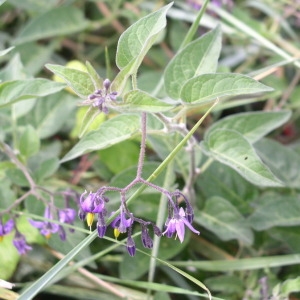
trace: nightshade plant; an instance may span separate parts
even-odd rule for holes
[[[148,282],[153,281],[156,263],[167,266],[207,292],[208,297],[212,299],[209,289],[198,279],[170,264],[164,259],[157,257],[161,239],[172,239],[173,245],[185,244],[193,233],[196,240],[200,234],[199,226],[209,229],[225,241],[237,238],[242,245],[252,245],[254,238],[250,227],[242,223],[246,220],[235,207],[216,193],[207,204],[204,211],[195,213],[198,199],[196,188],[204,184],[198,176],[209,168],[213,170],[220,164],[232,177],[239,176],[237,181],[265,188],[285,187],[284,178],[278,178],[262,160],[253,145],[273,130],[287,122],[291,114],[289,110],[243,113],[221,119],[206,130],[200,143],[195,133],[203,122],[219,105],[236,97],[263,97],[264,93],[273,92],[272,88],[247,75],[219,72],[218,65],[222,42],[222,26],[218,25],[198,38],[194,38],[197,27],[209,1],[205,1],[179,49],[167,65],[163,74],[152,91],[140,89],[139,78],[142,74],[141,64],[148,52],[161,37],[167,24],[167,14],[174,3],[169,4],[137,21],[122,33],[118,41],[116,57],[118,72],[115,77],[102,79],[89,61],[80,69],[54,64],[47,64],[46,68],[62,79],[65,83],[39,79],[11,79],[1,84],[0,91],[5,100],[0,103],[0,108],[12,106],[12,112],[18,111],[17,104],[23,100],[52,95],[66,88],[74,94],[66,105],[74,106],[74,99],[81,98],[80,106],[86,108],[78,134],[80,139],[64,156],[60,161],[53,159],[46,160],[43,167],[36,166],[32,172],[25,164],[34,164],[29,158],[38,152],[39,142],[35,129],[29,125],[23,129],[17,152],[1,139],[0,149],[11,161],[9,168],[18,173],[22,195],[0,212],[0,242],[13,233],[12,243],[20,255],[24,255],[33,248],[25,233],[21,231],[24,213],[34,234],[44,236],[48,241],[54,235],[58,235],[62,244],[67,242],[69,237],[78,233],[76,229],[80,228],[76,216],[82,221],[86,220],[89,231],[82,229],[89,237],[81,235],[79,240],[56,265],[38,280],[20,293],[19,299],[30,299],[56,281],[71,273],[74,267],[66,265],[98,237],[111,242],[111,246],[97,254],[97,258],[120,246],[125,246],[130,257],[151,256]],[[140,137],[140,143],[137,166],[133,172],[128,171],[128,179],[91,188],[88,183],[86,189],[80,186],[55,190],[43,186],[43,180],[51,176],[57,169],[59,165],[128,140],[133,137]],[[211,219],[220,212],[220,207],[237,221],[234,225],[238,228],[228,232]],[[159,165],[145,161],[147,144],[163,159]],[[152,205],[152,194],[160,197],[159,209],[155,210],[156,221],[152,220],[146,210]],[[82,253],[75,269],[92,262],[96,257],[88,258]],[[264,297],[268,297],[267,280],[263,277],[259,282]],[[194,123],[189,123],[189,114],[196,110],[202,114]],[[144,201],[145,211],[135,209],[135,202]],[[175,181],[174,170],[182,175],[181,181]],[[253,220],[252,227],[258,226],[255,213],[250,216]],[[101,118],[103,122],[95,129],[90,127]],[[24,35],[15,40],[20,44],[26,36],[26,29]],[[219,9],[214,0],[209,10]],[[242,205],[240,209],[249,214],[249,209]],[[165,181],[159,180],[159,175],[164,172]],[[112,289],[113,294],[122,297],[116,290]],[[43,218],[34,211],[43,211]],[[197,292],[190,293],[196,296],[204,296]],[[184,289],[178,289],[177,293],[184,293]],[[142,247],[151,250],[145,253]],[[116,240],[110,239],[112,232]],[[150,286],[147,296],[150,300]],[[142,198],[148,193],[150,197]]]

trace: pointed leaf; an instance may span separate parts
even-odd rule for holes
[[[57,65],[47,64],[46,67],[47,68],[55,74],[64,79],[66,83],[70,86],[77,95],[82,98],[85,99],[91,94],[95,91],[95,88],[89,74],[86,72],[75,69],[69,68],[63,66]]]
[[[221,30],[219,26],[213,30],[194,41],[189,44],[183,49],[171,60],[166,69],[164,75],[164,79],[166,91],[169,96],[174,99],[179,99],[181,90],[186,81],[201,74],[208,73],[212,73],[216,72],[218,64],[218,60],[221,48]]]
[[[212,197],[207,200],[204,209],[200,212],[195,214],[195,221],[214,233],[222,240],[225,241],[236,239],[246,244],[251,245],[253,241],[253,234],[250,228],[245,221],[244,217],[240,213],[230,202],[220,197]]]
[[[251,94],[255,94],[265,92],[272,91],[273,89],[247,76],[239,74],[225,73],[218,73],[214,74],[206,74],[198,76],[189,80],[182,88],[180,97],[184,102],[191,103],[199,103],[204,104],[212,101],[219,97],[229,96],[233,96]]]
[[[81,138],[85,133],[89,127],[96,117],[100,114],[100,110],[99,109],[92,106],[90,106],[84,116],[82,122],[79,133],[79,138]]]
[[[241,113],[232,115],[222,119],[211,126],[208,131],[204,134],[207,135],[211,132],[218,129],[228,129],[235,130],[242,134],[250,143],[254,143],[273,130],[287,122],[291,115],[290,111],[272,111],[267,112],[257,112]]]
[[[165,102],[159,99],[154,97],[147,93],[140,90],[133,90],[124,95],[124,104],[119,105],[118,108],[131,111],[137,111],[150,112],[154,113],[166,111],[171,109],[174,108],[175,104]]]
[[[206,154],[236,170],[239,174],[252,183],[259,186],[281,186],[280,182],[262,162],[260,158],[259,158],[251,144],[239,133],[233,130],[221,129],[212,131],[201,144]]]
[[[15,44],[19,44],[31,41],[48,38],[56,36],[69,35],[76,32],[82,31],[88,26],[88,21],[84,18],[83,11],[73,6],[60,6],[56,8],[51,9],[33,19],[28,23],[23,28],[14,42]]]
[[[0,51],[0,56],[3,56],[10,52],[11,50],[15,48],[16,47],[10,47],[6,49]]]
[[[135,70],[137,70],[142,60],[154,42],[156,37],[163,29],[166,25],[166,13],[173,3],[170,3],[159,10],[150,14],[139,20],[128,28],[121,36],[118,43],[116,58],[116,62],[119,69],[122,69],[128,65],[132,60],[136,60],[135,66]]]
[[[99,75],[91,64],[91,63],[87,61],[86,64],[87,71],[90,76],[91,79],[94,85],[94,88],[97,89],[102,89],[103,87],[103,80]]]
[[[272,227],[279,226],[300,226],[300,199],[298,195],[292,196],[270,194],[272,195],[265,195],[261,198],[259,203],[256,203],[255,210],[253,214],[249,217],[248,222],[255,230],[260,231],[268,229]]]
[[[267,139],[263,139],[254,145],[257,152],[265,163],[278,178],[283,182],[284,182],[285,186],[298,189],[300,186],[300,174],[299,170],[300,162],[300,155],[296,151],[273,140]]]
[[[30,79],[26,80],[17,80],[5,82],[0,85],[0,107],[9,105],[18,101],[40,97],[46,96],[57,92],[61,90],[65,87],[65,84],[56,82],[50,81],[46,79]]]
[[[75,158],[91,151],[103,149],[132,137],[135,134],[140,130],[140,117],[137,115],[125,115],[119,115],[105,122],[100,126],[98,130],[92,131],[85,135],[63,158],[60,162],[64,162]]]

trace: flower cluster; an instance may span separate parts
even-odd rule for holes
[[[45,209],[44,214],[44,221],[29,220],[29,223],[34,227],[39,229],[41,234],[45,236],[48,240],[53,233],[58,233],[62,241],[66,241],[66,232],[62,224],[68,224],[72,225],[76,217],[76,210],[67,206],[63,209],[59,209],[52,205],[48,204]],[[0,242],[3,240],[4,236],[10,234],[14,229],[15,233],[14,238],[12,242],[18,252],[22,255],[26,253],[33,248],[26,243],[26,238],[18,229],[16,223],[12,218],[5,222],[4,223],[0,215]],[[69,229],[70,233],[74,231],[73,229]],[[54,217],[54,211],[57,217]]]
[[[142,243],[145,248],[153,248],[153,241],[149,233],[149,226],[152,227],[153,233],[158,236],[164,235],[169,238],[170,238],[174,235],[179,238],[180,242],[183,242],[185,233],[185,226],[195,233],[200,234],[192,225],[193,217],[194,215],[192,207],[184,195],[179,190],[172,193],[166,192],[166,195],[168,199],[168,215],[167,220],[165,223],[165,228],[163,232],[152,222],[135,217],[128,209],[124,198],[124,194],[116,188],[121,194],[121,203],[118,214],[112,221],[110,225],[114,230],[115,237],[118,237],[122,233],[127,233],[127,250],[130,256],[134,256],[136,251],[135,243],[132,237],[133,225],[137,222],[141,227],[141,239]],[[101,239],[105,234],[107,228],[105,218],[107,215],[105,204],[110,200],[104,196],[105,191],[105,187],[100,189],[95,193],[85,191],[80,198],[79,218],[82,220],[86,219],[88,225],[91,229],[95,215],[97,215],[97,225],[98,235]],[[179,200],[182,199],[185,201],[185,209],[179,206]],[[114,211],[109,215],[115,215]],[[115,188],[109,187],[111,191]]]
[[[88,99],[91,100],[92,100],[92,104],[94,107],[98,107],[100,111],[104,112],[106,114],[108,113],[108,109],[107,104],[111,101],[115,101],[117,96],[117,92],[111,92],[109,91],[111,84],[110,80],[109,79],[105,79],[103,83],[103,89],[99,89],[94,92],[93,94],[89,95]]]

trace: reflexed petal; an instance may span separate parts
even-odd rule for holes
[[[35,221],[30,219],[29,222],[31,225],[39,229],[43,228],[45,223],[40,221]]]
[[[184,239],[185,231],[184,222],[180,220],[178,220],[175,225],[176,227],[176,231],[179,239],[181,243],[182,243]]]
[[[183,220],[184,224],[193,232],[199,235],[201,233],[195,229],[189,222],[188,220],[184,219]]]

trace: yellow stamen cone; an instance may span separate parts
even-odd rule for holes
[[[91,225],[93,224],[94,216],[94,214],[92,213],[87,213],[86,220],[87,220],[87,224],[90,228],[91,230]]]
[[[119,232],[118,228],[114,228],[114,234],[115,238],[118,238],[120,234],[120,230]]]

